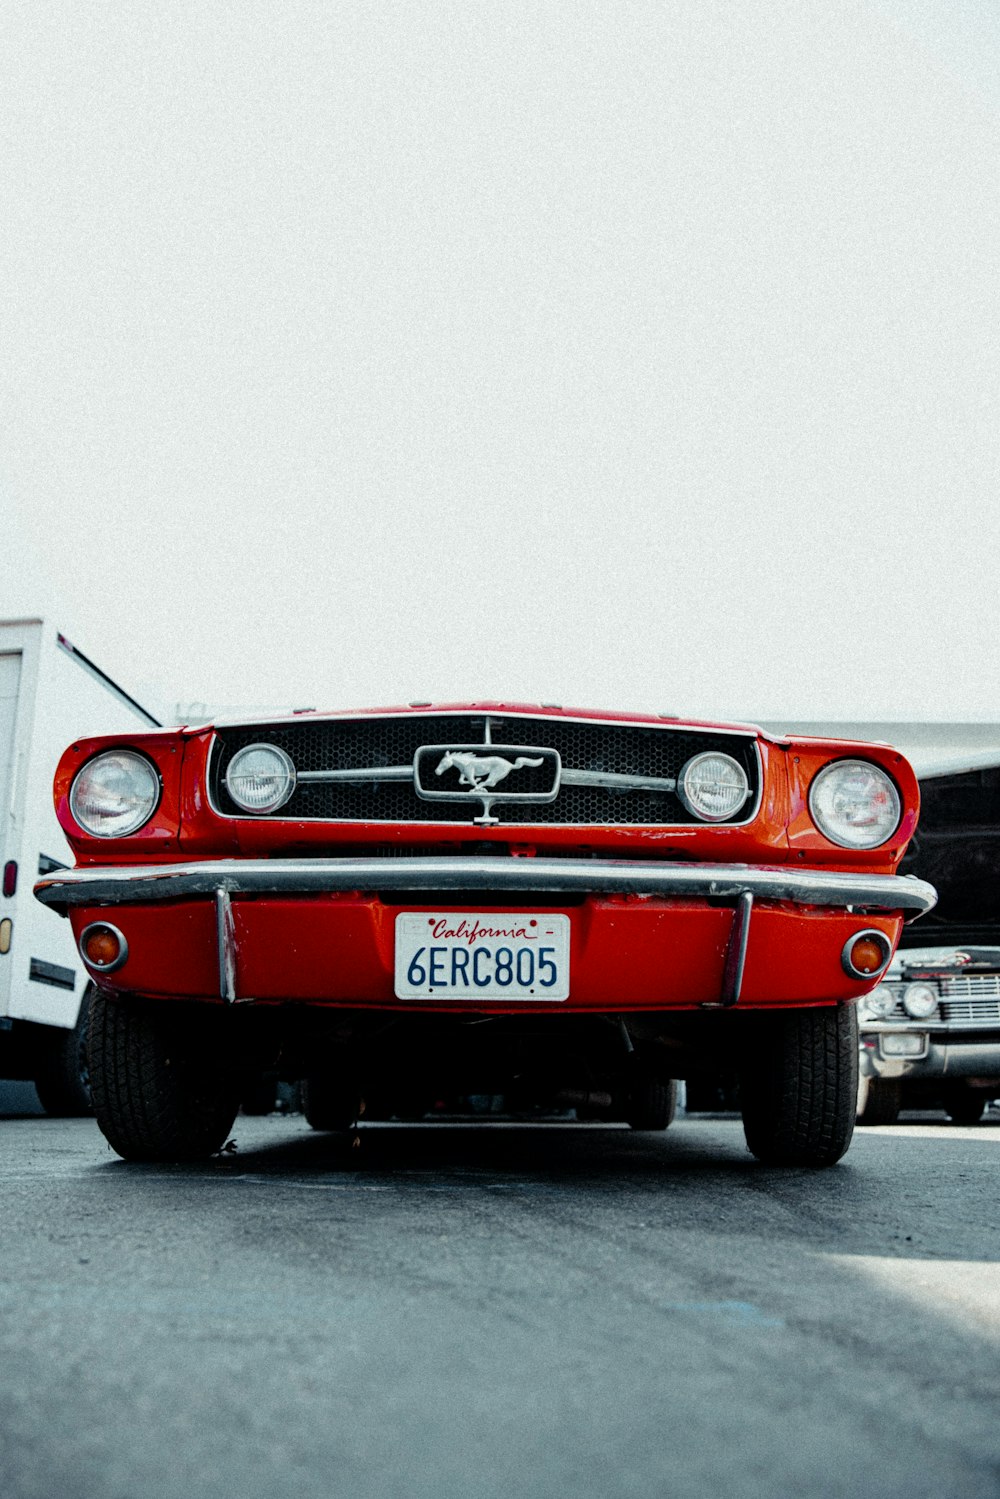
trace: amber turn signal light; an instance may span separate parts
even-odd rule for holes
[[[78,945],[82,958],[92,970],[106,973],[121,967],[128,955],[127,943],[122,933],[115,927],[107,923],[98,922],[89,924],[81,934]]]
[[[850,977],[858,979],[873,979],[879,976],[888,965],[892,954],[892,945],[884,933],[874,928],[857,933],[845,944],[842,954],[842,965]]]

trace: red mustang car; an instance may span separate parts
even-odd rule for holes
[[[504,1093],[535,1107],[576,1105],[580,1114],[663,1128],[673,1081],[737,1071],[748,1149],[766,1163],[823,1166],[841,1158],[853,1132],[859,1054],[854,1002],[878,983],[905,923],[934,905],[933,888],[895,872],[918,820],[918,786],[907,760],[885,745],[771,737],[754,727],[491,702],[340,713],[305,712],[284,718],[81,740],[66,750],[55,776],[56,811],[79,862],[38,881],[37,898],[68,915],[94,988],[88,1059],[97,1121],[114,1148],[127,1159],[204,1158],[225,1143],[247,1078],[263,1069],[308,1081],[310,1121],[324,1127],[415,1111],[442,1095]]]

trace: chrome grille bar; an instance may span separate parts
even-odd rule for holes
[[[334,770],[302,771],[297,773],[296,779],[300,782],[325,783],[359,783],[404,781],[413,779],[413,765],[389,766],[357,767]]]
[[[609,772],[573,769],[563,767],[560,778],[563,785],[592,786],[608,789],[633,790],[670,793],[676,789],[676,779]],[[413,765],[393,766],[354,767],[332,770],[303,771],[297,774],[297,781],[312,783],[358,783],[413,781]]]
[[[944,1020],[951,1025],[974,1028],[978,1026],[1000,1026],[1000,999],[979,998],[962,1000],[943,1000],[941,1007]]]
[[[968,974],[956,977],[950,977],[941,981],[942,994],[947,999],[961,999],[1000,998],[1000,974]]]
[[[563,785],[584,786],[592,786],[610,789],[634,790],[669,793],[676,789],[676,779],[599,771],[582,770],[563,767],[561,774],[561,781]]]

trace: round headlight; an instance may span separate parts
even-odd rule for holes
[[[896,1008],[897,998],[895,990],[886,984],[880,984],[874,990],[859,1001],[859,1014],[861,1018],[878,1019],[890,1016]]]
[[[109,838],[126,836],[136,831],[148,821],[157,806],[160,792],[159,778],[152,764],[137,752],[122,750],[99,754],[79,771],[72,784],[69,801],[72,814],[79,825],[92,835]]]
[[[903,1007],[910,1016],[916,1019],[926,1019],[936,1011],[939,997],[935,985],[923,982],[907,984],[903,991]]]
[[[716,822],[731,818],[744,804],[749,790],[747,776],[742,766],[730,756],[716,752],[706,752],[693,756],[683,767],[677,781],[677,794],[685,808],[699,819]]]
[[[824,836],[840,846],[855,849],[874,849],[893,835],[900,821],[901,809],[899,794],[890,777],[872,762],[851,759],[836,762],[822,769],[809,787],[809,805],[812,818]]]
[[[269,813],[281,807],[291,796],[296,786],[296,772],[290,757],[275,745],[255,744],[245,747],[233,756],[225,775],[225,782],[230,796],[237,805],[248,812]]]

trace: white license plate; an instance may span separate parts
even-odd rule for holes
[[[569,916],[540,913],[492,914],[447,911],[440,912],[400,912],[395,923],[395,995],[401,999],[420,999],[480,1001],[562,1001],[569,996]]]

